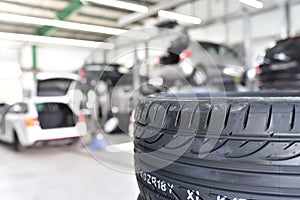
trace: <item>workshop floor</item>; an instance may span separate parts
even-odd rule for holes
[[[81,144],[70,146],[61,145],[55,146],[46,146],[27,149],[19,153],[15,153],[9,145],[0,143],[0,199],[11,200],[51,200],[55,199],[64,200],[114,200],[118,199],[127,200],[136,200],[138,195],[138,189],[133,171],[133,163],[132,146],[127,135],[123,134],[118,134],[106,137],[108,145],[104,150],[90,151]]]

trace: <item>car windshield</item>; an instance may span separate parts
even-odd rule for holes
[[[293,39],[285,40],[277,42],[277,44],[272,48],[268,49],[266,53],[266,57],[271,58],[274,54],[283,53],[287,53],[287,51],[289,55],[292,54],[296,54],[298,55],[299,50],[300,52],[300,38],[297,38]]]
[[[118,65],[107,65],[105,64],[101,65],[97,64],[98,65],[89,65],[85,66],[85,70],[88,71],[117,71],[118,67],[121,67]]]
[[[199,42],[200,45],[209,53],[220,54],[218,55],[237,58],[238,56],[238,55],[235,51],[228,47],[223,45],[217,44],[206,42]]]
[[[37,91],[37,96],[62,96],[66,95],[73,80],[72,79],[58,78],[53,78],[55,79],[38,80]]]

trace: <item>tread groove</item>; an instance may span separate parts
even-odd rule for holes
[[[179,120],[181,116],[181,112],[183,107],[183,105],[181,105],[177,113],[175,121],[175,127],[178,126],[180,120]]]
[[[191,128],[192,124],[196,111],[196,110],[198,106],[198,105],[197,103],[195,107],[194,107],[192,112],[191,115],[189,122],[188,128]]]
[[[197,107],[199,107],[198,103],[197,105],[196,103],[195,107],[194,107],[190,118],[189,125],[188,127],[191,128],[193,120],[195,116],[197,109]]]
[[[250,111],[250,105],[248,105],[247,109],[244,116],[243,126],[243,130],[245,130],[247,126],[248,122],[248,119]]]
[[[293,108],[291,114],[289,125],[290,125],[290,131],[294,129],[295,123],[296,108],[296,106],[294,103]]]
[[[270,128],[271,124],[273,110],[273,106],[271,105],[268,112],[267,117],[265,128],[265,132],[266,131]]]
[[[226,113],[225,122],[224,120],[224,125],[223,129],[227,127],[228,122],[230,114],[231,109],[231,105],[229,105]]]
[[[249,140],[245,141],[238,147],[241,148],[248,144],[249,142]]]
[[[269,142],[265,142],[263,143],[255,149],[253,151],[249,152],[245,152],[244,154],[233,156],[234,155],[229,155],[229,153],[225,153],[224,156],[230,158],[241,158],[253,155],[254,154],[261,150],[269,144]]]
[[[293,146],[296,142],[292,142],[283,149],[286,150]]]
[[[212,105],[209,110],[207,115],[204,129],[207,129],[209,126],[212,114],[213,108],[214,110],[214,105]]]
[[[166,109],[163,116],[162,123],[163,123],[162,126],[163,128],[166,123],[167,115],[171,106],[171,104],[169,104]]]

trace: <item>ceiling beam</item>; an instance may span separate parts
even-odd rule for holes
[[[129,14],[123,17],[118,20],[118,24],[122,27],[126,26],[135,22],[137,22],[149,17],[156,15],[159,10],[166,10],[174,8],[184,4],[189,3],[196,1],[197,0],[186,1],[188,0],[174,0],[172,1],[166,0],[162,2],[149,7],[149,9],[147,13],[141,13],[135,12],[131,14]]]
[[[205,20],[202,21],[201,24],[189,27],[189,29],[195,29],[203,27],[205,27],[221,22],[229,22],[235,20],[242,19],[240,18],[244,15],[244,11],[242,10],[243,11],[239,11],[226,14],[221,16],[215,17]],[[279,8],[280,5],[279,4],[275,4],[268,7],[266,7],[262,9],[252,11],[248,14],[251,16],[255,16],[269,12],[273,11]],[[300,3],[300,1],[298,0],[293,0],[295,1],[291,1],[291,5],[299,5]]]
[[[1,4],[3,2],[8,5],[14,5],[23,7],[27,9],[36,9],[46,12],[44,11],[49,11],[57,13],[61,10],[56,8],[50,7],[51,8],[43,7],[36,5],[30,4],[26,2],[13,2],[9,0],[1,0]],[[117,19],[113,17],[103,16],[95,15],[91,14],[88,12],[79,12],[78,15],[79,16],[91,17],[95,19],[105,20],[109,22],[111,22],[117,24]],[[10,13],[18,14],[22,14],[24,13],[12,12],[7,12]],[[42,16],[45,17],[45,16],[46,15]],[[42,17],[40,16],[39,16],[37,17]],[[100,24],[98,25],[103,25],[101,24]],[[47,16],[49,16],[48,14]]]
[[[56,18],[59,20],[63,21],[67,19],[70,15],[77,11],[85,5],[79,0],[72,0],[70,4],[62,10],[57,13]],[[44,26],[40,28],[39,28],[37,32],[39,36],[40,35],[45,36],[45,35],[49,35],[54,31],[58,28],[57,27],[51,26]]]

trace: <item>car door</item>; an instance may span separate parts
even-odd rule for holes
[[[0,133],[1,140],[7,142],[12,143],[14,140],[14,131],[18,132],[20,135],[25,129],[25,116],[28,112],[28,105],[23,102],[19,102],[14,104],[10,105],[5,104],[4,108],[1,110],[0,125],[1,132]]]
[[[5,122],[4,124],[5,120],[4,121],[5,117],[5,116],[8,111],[9,106],[7,104],[3,103],[1,103],[0,106],[0,139],[3,140],[4,140],[5,136]]]

